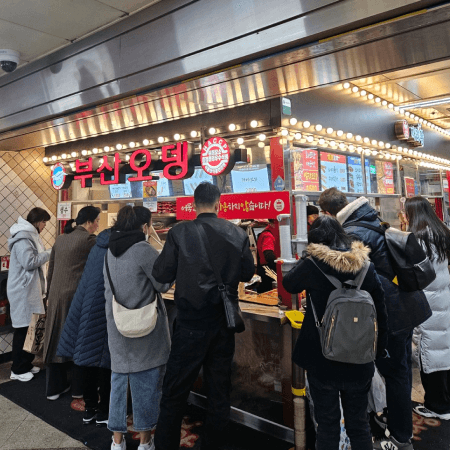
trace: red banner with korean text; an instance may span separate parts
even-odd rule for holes
[[[236,194],[221,194],[220,207],[218,217],[226,219],[274,219],[280,214],[290,214],[290,195],[288,191],[275,192],[271,192]],[[176,216],[178,220],[192,220],[196,218],[196,213],[193,205],[194,197],[178,197],[176,203],[176,207],[177,211]]]

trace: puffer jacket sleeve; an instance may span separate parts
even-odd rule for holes
[[[313,263],[309,261],[305,258],[303,258],[283,277],[283,285],[286,290],[290,293],[299,293],[311,287],[311,283],[313,267]]]
[[[38,251],[29,239],[20,239],[15,243],[16,251],[16,257],[18,261],[23,268],[28,271],[32,271],[40,267],[44,264],[49,261],[50,255],[50,249],[40,253]]]

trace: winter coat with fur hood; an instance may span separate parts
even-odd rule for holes
[[[307,299],[307,309],[304,320],[293,354],[293,361],[300,366],[324,381],[353,381],[369,379],[374,375],[374,362],[359,365],[336,362],[326,359],[322,353],[319,335],[315,322],[309,296],[312,298],[319,320],[323,317],[329,296],[335,288],[331,283],[311,260],[304,258],[286,275],[282,284],[289,293],[299,293],[306,289],[308,294]],[[350,249],[334,249],[322,244],[310,244],[306,250],[323,272],[337,278],[342,282],[355,279],[368,259],[369,249],[362,242],[354,241]],[[376,308],[379,329],[378,342],[378,355],[384,352],[387,345],[387,317],[382,286],[373,264],[371,263],[361,288],[371,294]]]
[[[29,327],[33,313],[41,314],[45,313],[43,299],[45,292],[45,277],[42,268],[43,265],[47,263],[50,257],[50,250],[45,250],[41,241],[37,230],[32,224],[20,217],[17,222],[10,229],[11,236],[8,240],[8,245],[10,253],[10,266],[8,275],[7,290],[8,300],[9,298],[12,323],[14,328]]]
[[[427,300],[423,291],[405,292],[392,282],[395,276],[390,261],[388,250],[383,235],[373,230],[357,226],[345,227],[346,232],[354,236],[370,248],[370,257],[380,278],[384,291],[389,323],[389,333],[395,335],[404,332],[409,332],[429,318],[432,314]],[[343,225],[358,221],[374,226],[380,226],[381,221],[376,210],[372,208],[366,198],[360,197],[343,208],[337,215],[337,220]]]

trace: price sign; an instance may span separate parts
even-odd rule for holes
[[[1,271],[7,271],[9,270],[10,260],[10,256],[2,256],[1,259]]]
[[[57,206],[57,220],[70,220],[71,218],[71,203],[69,202],[59,202]]]

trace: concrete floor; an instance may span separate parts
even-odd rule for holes
[[[37,417],[0,395],[0,450],[6,450],[59,449],[73,450],[86,448],[82,443],[73,439],[64,433],[51,426]],[[412,400],[418,402],[423,402],[423,398],[424,392],[421,384],[419,371],[416,367],[413,371],[413,381]],[[0,383],[9,382],[11,363],[0,364]]]

